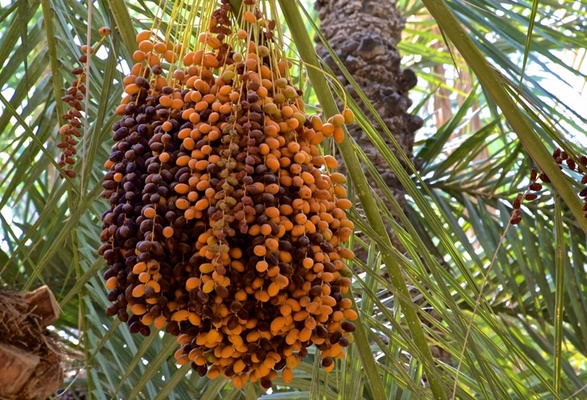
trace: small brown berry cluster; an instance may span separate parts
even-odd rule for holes
[[[62,150],[59,162],[59,166],[63,168],[65,174],[71,178],[76,178],[76,173],[72,169],[75,162],[73,156],[77,153],[76,146],[78,142],[77,138],[81,137],[81,128],[82,124],[80,120],[82,107],[82,101],[86,92],[86,86],[82,83],[85,78],[85,67],[74,67],[71,72],[78,77],[73,81],[67,90],[67,94],[60,99],[68,104],[70,108],[67,113],[61,116],[65,122],[61,127],[59,131],[62,138],[61,142],[56,146]],[[78,59],[84,66],[87,61],[87,57],[85,54]]]
[[[523,194],[518,194],[512,203],[513,211],[509,222],[513,225],[520,224],[522,215],[521,208],[522,202],[535,200],[538,196],[536,193],[542,190],[542,184],[537,181],[539,180],[545,183],[551,183],[550,179],[544,172],[538,173],[537,169],[533,168],[531,172],[530,181],[527,191]],[[565,165],[570,170],[581,174],[581,184],[587,185],[587,176],[584,167],[582,170],[573,159],[563,150],[556,148],[552,155],[561,170]],[[586,211],[585,216],[587,219],[587,186],[579,192],[579,196],[583,198],[584,203],[583,210]],[[580,163],[585,167],[587,166],[587,156],[580,156]]]
[[[82,125],[81,119],[82,115],[81,110],[83,109],[82,102],[87,90],[83,83],[86,77],[86,67],[88,59],[88,53],[93,53],[95,49],[88,49],[88,45],[84,45],[80,48],[83,54],[77,59],[82,65],[74,68],[70,71],[78,78],[71,82],[71,86],[66,90],[66,95],[60,99],[70,107],[67,113],[64,114],[60,117],[66,122],[58,129],[62,139],[57,146],[62,152],[58,163],[67,177],[76,178],[76,173],[73,169],[75,162],[74,156],[77,152],[76,147],[78,140],[82,135],[81,129]],[[102,27],[98,32],[103,36],[96,48],[101,44],[105,37],[109,35],[111,31],[110,28]],[[63,178],[65,176],[59,175]]]
[[[558,148],[553,151],[553,157],[558,165],[562,169],[565,163],[568,169],[577,173],[581,176],[581,185],[587,185],[587,160],[587,156],[581,156],[578,160],[581,166],[577,165],[577,162],[570,157],[566,152]],[[583,217],[587,218],[587,186],[586,186],[579,192],[579,196],[584,200],[583,210],[586,211]],[[545,174],[541,174],[540,178],[543,182],[547,183],[551,182]]]

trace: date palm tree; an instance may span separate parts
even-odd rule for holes
[[[468,2],[423,0],[327,1],[277,1],[292,59],[300,70],[307,103],[328,116],[338,112],[337,99],[345,98],[356,117],[355,134],[338,146],[328,143],[324,151],[341,154],[347,169],[349,195],[357,206],[349,210],[357,231],[353,245],[365,249],[365,257],[354,260],[353,292],[359,316],[353,344],[332,373],[324,373],[313,350],[300,365],[291,384],[277,378],[270,393],[251,383],[239,391],[222,377],[210,380],[175,364],[176,338],[163,334],[131,335],[126,325],[104,314],[109,302],[102,275],[106,266],[98,254],[101,218],[107,204],[100,197],[103,166],[112,145],[111,130],[138,30],[150,27],[156,17],[168,22],[174,4],[137,0],[17,0],[1,2],[0,17],[0,158],[0,288],[28,290],[45,283],[52,288],[63,311],[53,329],[74,356],[67,359],[66,383],[94,398],[303,399],[530,399],[535,398],[570,399],[587,397],[587,263],[583,204],[586,170],[580,157],[585,156],[587,114],[578,105],[586,75],[582,62],[585,55],[587,8],[582,2],[472,0]],[[75,77],[70,71],[79,65],[80,45],[99,40],[102,25],[113,30],[91,59],[83,106],[81,158],[74,167],[77,177],[59,178],[59,128],[69,107],[62,99]],[[532,167],[545,174],[530,191]],[[385,10],[393,17],[378,21],[373,17]],[[389,55],[387,71],[380,64],[382,55]],[[517,205],[517,194],[539,195],[528,196]],[[429,348],[440,349],[449,356],[441,357]],[[320,40],[317,57],[314,38]]]

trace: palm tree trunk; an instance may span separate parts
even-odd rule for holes
[[[315,4],[321,23],[320,28],[329,43],[385,122],[406,154],[411,158],[415,131],[422,126],[422,120],[417,116],[409,114],[408,110],[412,103],[408,97],[408,90],[416,86],[417,78],[410,69],[401,70],[400,65],[401,58],[397,48],[405,22],[396,6],[396,0],[317,0]],[[389,186],[394,189],[403,203],[403,190],[376,149],[358,126],[350,126],[349,132],[373,162]],[[319,42],[317,48],[318,53],[334,71],[339,72],[327,49]],[[358,97],[346,79],[338,72],[340,81],[360,104]],[[368,114],[366,107],[362,105],[363,110]]]

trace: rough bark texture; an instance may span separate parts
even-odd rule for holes
[[[409,114],[408,110],[412,103],[407,92],[417,84],[417,76],[409,69],[401,70],[400,65],[401,58],[397,48],[405,22],[396,6],[396,0],[317,0],[315,4],[320,20],[320,29],[339,58],[356,81],[372,104],[409,158],[413,159],[413,146],[415,133],[422,125],[422,120],[417,116]],[[406,208],[405,191],[389,168],[379,153],[358,125],[354,125],[349,128],[349,133],[366,153],[394,193],[400,205]],[[333,59],[326,48],[320,42],[316,45],[318,53],[337,75],[340,82],[344,85],[368,116],[367,107],[361,102],[352,87],[339,71]],[[432,347],[433,356],[447,363],[451,362],[450,354],[441,348]],[[433,310],[426,307],[424,300],[417,291],[411,290],[417,304],[433,315],[439,316]],[[401,252],[403,247],[392,233],[392,242]],[[397,155],[395,147],[386,139],[392,151]],[[378,126],[373,118],[372,123]]]
[[[413,104],[408,97],[408,90],[416,86],[417,78],[410,69],[401,70],[400,65],[401,58],[397,48],[405,22],[397,9],[395,0],[318,0],[315,4],[321,22],[320,29],[347,69],[357,82],[407,155],[411,160],[415,131],[422,126],[422,120],[417,116],[409,114],[407,110]],[[354,125],[349,128],[349,132],[363,149],[376,166],[388,185],[395,190],[400,204],[404,204],[404,192],[394,175],[387,167],[382,157],[359,127]],[[317,49],[318,53],[333,70],[337,72],[338,77],[359,104],[362,104],[351,86],[337,69],[333,59],[323,45],[318,42]],[[366,106],[362,105],[363,111],[369,116]],[[394,152],[394,147],[386,140]]]
[[[0,400],[44,400],[54,392],[63,383],[62,351],[56,341],[45,328],[51,323],[57,321],[59,314],[59,307],[52,293],[48,287],[44,286],[34,291],[24,294],[13,292],[5,292],[0,289]]]

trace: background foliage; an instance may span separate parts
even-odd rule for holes
[[[585,225],[577,194],[582,188],[578,174],[558,170],[547,153],[560,146],[577,158],[585,154],[587,115],[582,107],[587,36],[587,5],[579,1],[440,1],[400,0],[396,3],[408,21],[400,47],[406,65],[420,77],[413,110],[426,120],[414,150],[422,169],[406,172],[380,138],[386,131],[368,124],[356,107],[358,120],[405,187],[410,199],[406,214],[393,201],[393,195],[382,183],[378,186],[387,203],[371,192],[379,217],[394,230],[407,252],[402,254],[390,246],[357,211],[351,215],[362,236],[355,241],[368,249],[368,263],[357,262],[354,286],[363,332],[332,374],[324,374],[310,353],[289,387],[278,379],[272,393],[263,394],[255,385],[238,392],[222,379],[208,380],[174,364],[175,339],[167,336],[132,337],[125,325],[103,315],[108,302],[101,276],[105,266],[95,251],[99,245],[100,217],[106,204],[100,199],[102,168],[111,148],[110,130],[120,95],[135,30],[150,25],[156,5],[148,0],[97,0],[89,12],[86,0],[2,0],[0,15],[0,194],[0,286],[24,291],[45,282],[54,290],[62,308],[62,318],[53,326],[77,357],[71,357],[69,383],[84,388],[93,398],[304,399],[423,399],[435,396],[424,382],[437,381],[448,397],[496,399],[587,398],[587,281]],[[83,161],[78,164],[79,179],[60,179],[56,165],[59,119],[65,105],[59,100],[73,77],[69,71],[78,64],[79,46],[105,25],[117,28],[91,62]],[[427,342],[445,349],[453,356],[451,364],[432,364],[411,337],[397,299],[401,292],[384,277],[400,268],[410,287],[419,289],[422,298],[410,306],[428,323],[423,327]],[[556,189],[547,184],[538,199],[523,206],[524,215],[520,226],[508,226],[512,199],[527,188],[531,167],[556,168]],[[303,29],[288,31],[298,49],[291,57],[308,59],[313,50],[299,36],[312,37],[317,22],[309,1],[283,8],[284,20],[304,19]],[[382,182],[359,146],[346,149],[364,163],[374,182]],[[323,78],[311,82],[321,104],[329,86]],[[392,211],[400,215],[402,227],[391,218]]]

